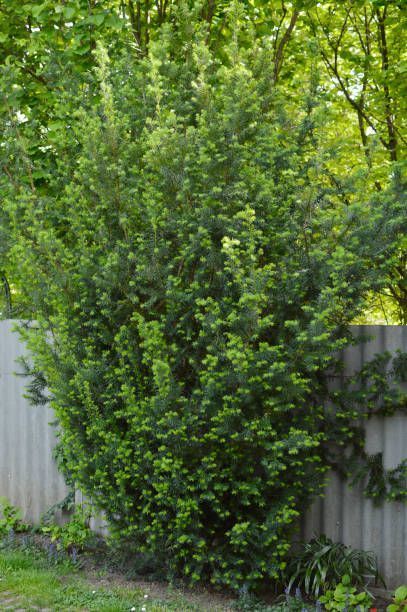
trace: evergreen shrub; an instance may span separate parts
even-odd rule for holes
[[[318,131],[326,110],[313,75],[304,75],[303,107],[291,114],[273,83],[268,43],[254,43],[248,51],[239,50],[237,32],[221,64],[210,52],[199,33],[188,37],[166,29],[148,58],[136,62],[126,57],[109,68],[106,52],[99,48],[98,91],[84,92],[82,109],[67,126],[70,136],[60,149],[54,142],[55,170],[46,186],[21,187],[7,207],[19,237],[11,253],[18,259],[22,284],[30,298],[37,323],[24,331],[34,354],[34,366],[44,377],[59,424],[64,469],[107,517],[114,533],[138,550],[152,553],[174,575],[235,588],[251,587],[280,575],[290,543],[291,533],[301,513],[321,491],[326,473],[325,446],[332,435],[342,446],[354,433],[348,419],[355,419],[354,407],[325,419],[326,379],[323,373],[335,365],[337,351],[352,341],[346,327],[362,306],[364,294],[378,286],[377,269],[384,257],[392,203],[379,193],[374,203],[347,198],[329,179],[331,153],[325,150]],[[101,97],[96,112],[87,103],[87,95]]]

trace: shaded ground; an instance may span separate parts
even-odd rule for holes
[[[11,551],[1,550],[0,555],[0,610],[28,611],[39,610],[46,612],[63,611],[80,611],[117,612],[134,610],[134,612],[208,610],[221,611],[232,610],[226,598],[203,592],[192,592],[173,589],[157,583],[150,583],[139,581],[126,581],[121,576],[103,571],[76,570],[69,562],[60,563],[52,567],[44,556],[27,551]]]
[[[229,596],[220,594],[204,589],[176,588],[163,582],[143,580],[139,578],[129,579],[120,571],[112,570],[112,565],[105,563],[102,556],[94,554],[81,556],[81,566],[72,562],[66,554],[56,557],[44,548],[46,542],[41,537],[33,536],[27,546],[22,545],[22,539],[18,538],[12,545],[0,548],[0,610],[56,612],[64,611],[81,612],[124,612],[205,611],[222,612],[237,610],[236,601]],[[262,611],[315,610],[315,606],[292,599],[290,605],[284,604],[280,607],[272,604],[272,598],[267,602],[247,602],[238,609],[246,611]],[[389,603],[390,594],[384,590],[375,590],[375,600],[373,607],[379,612],[384,611]]]

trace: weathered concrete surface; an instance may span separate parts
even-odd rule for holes
[[[54,427],[48,425],[53,419],[53,412],[46,406],[33,406],[24,398],[26,378],[14,375],[22,370],[16,359],[25,353],[25,347],[20,341],[17,333],[13,332],[14,321],[0,321],[0,495],[8,498],[12,504],[22,508],[25,520],[34,523],[38,523],[42,514],[55,504],[65,498],[68,492],[63,478],[57,468],[51,452],[56,443]]]
[[[362,486],[351,488],[336,475],[331,475],[330,483],[327,488],[325,498],[317,501],[307,515],[302,528],[302,538],[309,539],[315,534],[325,533],[335,541],[373,552],[377,555],[381,572],[389,589],[407,582],[407,505],[400,502],[392,502],[377,506],[363,495]],[[395,468],[407,455],[407,415],[398,414],[392,417],[372,419],[367,426],[366,447],[370,455],[382,451],[385,468]],[[356,326],[352,329],[356,335],[374,336],[370,341],[348,349],[344,352],[345,374],[351,374],[376,355],[386,350],[394,354],[398,348],[407,352],[407,326]]]

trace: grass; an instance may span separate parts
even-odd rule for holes
[[[82,611],[117,612],[134,610],[151,612],[156,611],[178,611],[201,610],[206,608],[190,602],[181,595],[169,593],[168,602],[156,599],[141,588],[115,583],[106,587],[106,579],[102,586],[95,576],[91,578],[68,561],[52,565],[45,554],[31,550],[12,550],[2,549],[0,553],[0,610],[27,610],[44,609],[50,611]]]
[[[161,582],[144,581],[132,573],[133,580],[126,578],[127,573],[117,569],[117,562],[126,564],[122,556],[117,559],[96,548],[80,555],[79,561],[73,562],[70,555],[62,551],[58,552],[48,538],[33,534],[12,534],[13,537],[0,538],[0,610],[13,610],[20,612],[38,610],[49,612],[78,611],[119,612],[123,611],[146,612],[182,611],[223,612],[235,610],[255,612],[292,612],[315,611],[315,605],[309,604],[300,597],[278,597],[267,602],[249,595],[233,600],[230,596],[218,594],[205,589],[176,588]],[[377,610],[385,610],[388,602],[380,598],[374,602]]]

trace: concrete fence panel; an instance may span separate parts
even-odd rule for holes
[[[26,378],[15,374],[23,371],[16,359],[26,353],[24,345],[20,342],[18,335],[12,331],[15,323],[4,319],[0,324],[0,495],[8,498],[12,504],[22,509],[25,520],[34,523],[38,523],[42,514],[55,504],[63,500],[68,493],[63,477],[58,471],[53,456],[52,451],[56,443],[54,427],[49,424],[53,419],[53,412],[46,406],[33,406],[24,398]]]
[[[329,484],[324,498],[316,502],[306,516],[302,526],[302,537],[308,540],[316,534],[324,533],[335,541],[344,543],[353,547],[375,552],[378,558],[380,570],[390,588],[407,582],[407,504],[400,502],[388,502],[377,506],[363,495],[363,488],[360,484],[352,488],[335,474],[331,474]],[[373,337],[370,341],[348,348],[344,353],[345,375],[351,375],[376,354],[386,351],[394,353],[399,349],[407,351],[407,326],[355,326],[353,330],[356,336]],[[369,454],[383,452],[383,464],[386,469],[395,468],[407,455],[407,416],[402,414],[397,414],[392,417],[384,418],[375,418],[367,423],[366,449]]]

